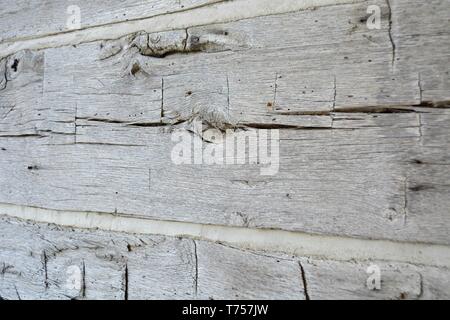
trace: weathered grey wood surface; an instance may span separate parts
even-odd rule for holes
[[[280,134],[280,171],[276,176],[262,177],[257,165],[225,166],[173,165],[170,158],[172,144],[170,133],[161,133],[160,128],[130,126],[91,121],[77,128],[77,144],[73,143],[74,136],[61,135],[66,144],[55,143],[55,136],[31,137],[2,137],[1,177],[2,189],[1,202],[59,209],[68,209],[144,215],[152,218],[206,223],[278,228],[374,238],[443,243],[448,243],[448,149],[446,143],[448,110],[431,110],[427,113],[373,114],[343,114],[335,123],[339,128],[328,130],[282,130]],[[422,119],[422,125],[417,124],[419,115]]]
[[[24,0],[12,1],[2,0],[0,3],[0,42],[5,41],[13,41],[18,39],[48,35],[72,31],[68,26],[68,22],[73,13],[72,11],[68,10],[71,5],[75,5],[80,8],[81,28],[86,28],[138,19],[195,8],[204,5],[221,1],[219,0],[157,0],[143,1],[133,0],[121,1],[115,0],[106,2],[81,0],[75,3],[59,0],[54,0],[50,2],[45,2],[37,0],[26,1]]]
[[[287,230],[350,237],[450,245],[450,109],[449,0],[377,0],[345,4],[158,33],[140,32],[118,39],[36,50],[22,50],[0,60],[0,203],[62,210],[93,211],[172,221]],[[11,298],[85,297],[90,298],[332,298],[448,298],[448,270],[383,262],[389,284],[384,292],[365,292],[365,262],[354,263],[269,256],[190,239],[138,236],[98,232],[92,233],[3,220],[4,237],[11,245],[0,244],[0,255],[5,265],[0,284],[0,297]],[[193,119],[217,128],[234,130],[234,134],[251,134],[259,129],[279,129],[280,171],[274,176],[261,176],[261,164],[227,165],[175,165],[170,157],[175,143],[171,140],[173,132],[185,132]],[[0,8],[0,25],[11,25],[34,12],[30,23],[2,29],[0,41],[65,32],[65,2],[55,1],[51,9],[40,2],[18,2]],[[189,1],[111,2],[111,10],[95,10],[101,3],[83,3],[83,28],[192,8],[219,1],[193,0]],[[86,288],[83,292],[66,292],[62,287],[67,267],[73,264],[85,268]],[[367,29],[367,5],[378,5],[382,11],[381,29]],[[24,229],[35,241],[13,248]],[[64,248],[61,252],[47,248],[48,243]],[[140,248],[125,251],[127,244]],[[74,237],[64,241],[68,232]]]
[[[437,1],[435,6],[414,6],[394,0],[391,5],[393,21],[384,18],[381,30],[368,30],[361,19],[366,16],[367,3],[325,7],[316,10],[250,19],[231,23],[156,34],[139,34],[116,41],[20,53],[6,59],[5,88],[1,93],[2,119],[0,123],[2,151],[1,202],[50,208],[137,214],[159,219],[273,228],[362,237],[449,244],[448,177],[448,109],[424,108],[433,104],[445,106],[448,90],[448,37],[444,29],[445,17],[442,13],[449,1]],[[258,165],[226,166],[175,166],[171,160],[171,131],[184,129],[182,125],[166,126],[196,117],[207,120],[213,117],[222,125],[235,124],[259,128],[283,128],[280,133],[280,173],[273,177],[260,177]],[[420,39],[431,43],[434,49],[429,59],[424,57]],[[390,9],[384,1],[378,1],[385,18]],[[414,17],[423,28],[409,21],[410,15]]]
[[[8,218],[0,218],[0,297],[4,299],[200,299],[420,299],[449,298],[449,269],[372,261],[361,261],[349,263],[288,256],[275,253],[247,251],[202,241],[158,236],[142,236],[91,230],[81,230],[50,225],[24,222]],[[382,290],[370,291],[366,285],[368,275],[365,269],[372,264],[378,265],[381,271]],[[79,268],[81,272],[81,287],[78,291],[72,284],[72,268]]]

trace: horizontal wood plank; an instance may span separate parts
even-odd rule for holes
[[[380,261],[365,261],[341,262],[292,256],[271,252],[250,251],[199,240],[143,235],[133,235],[95,230],[84,230],[23,221],[2,217],[0,221],[0,298],[9,300],[32,299],[208,299],[364,299],[446,299],[449,295],[448,287],[449,271],[444,268]],[[367,287],[367,267],[376,265],[380,270],[381,290],[372,290]],[[81,287],[76,287],[77,279],[81,279]]]
[[[363,113],[335,114],[334,127],[327,130],[296,130],[284,129],[280,131],[280,165],[278,175],[261,177],[261,168],[267,166],[247,163],[243,165],[175,165],[171,158],[172,148],[177,144],[171,141],[172,133],[163,127],[134,127],[121,124],[92,121],[80,122],[77,128],[77,144],[72,135],[51,135],[47,137],[5,137],[1,139],[2,155],[2,189],[1,202],[65,210],[94,211],[142,215],[156,219],[282,229],[372,238],[440,243],[448,244],[448,207],[445,198],[448,161],[447,145],[443,140],[448,129],[443,120],[448,116],[448,109],[421,109],[416,112],[367,114]]]
[[[365,23],[367,3],[339,5],[298,12],[152,34],[140,33],[117,40],[35,51],[23,51],[2,60],[0,66],[5,75],[0,88],[1,202],[63,210],[95,211],[145,216],[157,219],[269,228],[358,237],[450,244],[447,199],[448,135],[448,87],[448,35],[442,27],[445,18],[441,12],[448,0],[429,7],[407,5],[405,1],[376,1],[382,10],[382,28],[369,31]],[[233,128],[242,133],[256,132],[257,128],[280,129],[280,167],[277,176],[261,177],[261,165],[217,166],[198,165],[176,166],[170,158],[175,143],[171,139],[173,131],[184,131],[188,122],[197,119],[222,129]],[[409,19],[423,16],[425,25],[435,24],[429,17],[438,10],[436,25],[418,30]],[[420,43],[428,43],[434,51],[423,56]]]
[[[72,16],[77,12],[69,9],[74,5],[78,7],[80,11],[80,27],[83,29],[98,26],[151,17],[158,15],[190,9],[209,4],[220,2],[220,0],[153,0],[144,2],[135,0],[119,1],[109,1],[106,8],[104,3],[82,0],[72,4],[61,0],[54,0],[50,2],[44,2],[37,0],[28,1],[20,0],[12,2],[2,0],[0,3],[0,15],[2,18],[0,24],[0,42],[7,41],[14,41],[20,39],[32,37],[38,37],[71,31],[73,28],[69,22],[73,21]]]

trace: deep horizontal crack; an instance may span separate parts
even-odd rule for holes
[[[22,138],[33,137],[42,138],[47,137],[47,136],[40,134],[4,134],[6,135],[0,134],[0,138]]]
[[[248,127],[246,128],[261,129],[311,129],[322,130],[331,129],[331,127],[308,127],[293,125],[280,124],[266,123],[243,123],[239,125],[235,128],[243,128]]]
[[[105,123],[118,124],[123,124],[127,126],[142,127],[158,127],[171,125],[169,123],[159,122],[133,122],[114,119],[99,118],[85,117],[77,117],[76,120],[84,120],[88,121]]]
[[[146,145],[134,144],[125,144],[115,143],[97,142],[77,142],[76,144],[79,145],[97,145],[108,146],[127,147],[146,147]],[[70,144],[64,144],[67,145],[75,145],[75,142]]]

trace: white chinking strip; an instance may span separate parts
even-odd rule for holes
[[[272,0],[234,0],[221,2],[184,11],[165,14],[131,21],[119,22],[77,30],[63,32],[51,35],[6,41],[0,44],[0,59],[22,50],[35,50],[79,44],[101,40],[117,39],[139,31],[145,31],[150,33],[181,29],[197,26],[236,21],[255,17],[300,11],[319,7],[364,2],[364,0],[284,0],[280,1]]]
[[[441,245],[431,244],[397,242],[382,240],[371,240],[334,236],[326,236],[278,230],[254,229],[180,222],[154,220],[150,219],[91,212],[62,211],[7,204],[0,204],[0,215],[15,218],[37,222],[54,224],[62,226],[139,234],[146,234],[170,236],[180,236],[209,241],[226,243],[242,249],[282,252],[299,256],[309,256],[343,261],[356,260],[377,260],[392,261],[436,266],[441,267],[450,267],[450,247]]]

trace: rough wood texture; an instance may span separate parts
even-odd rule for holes
[[[7,299],[67,299],[127,299],[152,298],[156,299],[181,298],[193,298],[194,292],[193,280],[195,267],[193,246],[190,240],[168,238],[106,233],[99,231],[80,231],[50,226],[28,224],[1,220],[2,228],[0,257],[2,268],[0,279],[0,295]],[[70,266],[78,267],[82,272],[82,285],[79,291],[70,286]],[[20,245],[18,246],[18,236],[20,235]]]
[[[268,299],[305,300],[304,289],[300,269],[293,259],[289,260],[270,256],[255,252],[248,252],[215,244],[197,241],[198,271],[198,295],[200,299]]]
[[[449,270],[405,264],[379,262],[375,261],[365,262],[356,261],[351,263],[347,263],[312,259],[300,259],[300,262],[303,267],[307,286],[308,294],[311,300],[332,300],[379,299],[398,300],[409,299],[413,300],[418,299],[448,299],[450,293],[449,286]],[[375,265],[380,269],[381,281],[381,290],[368,290],[367,285],[367,280],[370,275],[367,270],[371,265]]]
[[[334,6],[308,11],[256,18],[231,23],[156,34],[136,34],[117,41],[100,42],[33,52],[21,52],[5,60],[6,69],[3,89],[0,96],[2,111],[0,130],[2,148],[1,202],[57,209],[137,214],[159,219],[283,229],[339,235],[449,244],[448,183],[448,109],[423,108],[432,104],[445,105],[445,92],[448,69],[447,37],[440,25],[445,19],[437,8],[445,8],[449,1],[437,1],[435,7],[412,6],[396,0],[390,6],[379,0],[384,19],[380,30],[368,30],[365,25],[367,3]],[[170,140],[172,130],[183,130],[183,125],[174,125],[194,118],[251,128],[280,128],[280,172],[274,177],[261,177],[258,165],[224,166],[175,166],[169,158],[174,144]],[[431,60],[421,58],[421,46],[407,44],[411,38],[431,42],[435,49]],[[416,29],[405,27],[410,16],[424,17],[422,34],[415,34]],[[438,70],[429,78],[430,69]],[[436,11],[434,21],[428,18]]]
[[[6,218],[0,218],[0,298],[5,299],[194,299],[399,299],[444,299],[449,297],[449,270],[430,267],[372,261],[363,261],[348,263],[288,256],[275,253],[247,251],[197,240],[154,236],[141,236],[90,230],[81,230],[27,222]],[[382,290],[372,291],[366,287],[367,276],[366,268],[374,263],[381,268]],[[81,271],[81,286],[79,290],[70,286],[72,273],[70,268],[76,267]]]
[[[274,177],[261,177],[258,165],[224,166],[173,165],[170,158],[172,144],[170,133],[162,133],[159,128],[145,128],[91,121],[77,128],[77,144],[73,143],[74,136],[61,135],[67,144],[55,144],[54,137],[38,137],[30,136],[2,138],[1,177],[2,190],[1,202],[59,209],[71,209],[114,213],[139,214],[159,219],[260,227],[276,227],[291,230],[413,241],[448,243],[448,191],[448,149],[444,138],[449,129],[444,120],[449,118],[448,110],[430,110],[425,114],[413,112],[396,114],[344,114],[335,123],[339,128],[327,130],[281,130],[280,135],[280,172]],[[210,178],[214,186],[203,188]],[[420,115],[423,120],[420,126],[417,119]],[[432,146],[437,143],[443,148],[437,149]],[[226,205],[222,189],[226,191]],[[439,142],[435,137],[443,137]]]
[[[69,5],[75,5],[80,8],[81,18],[81,28],[86,28],[155,16],[157,15],[190,9],[204,5],[221,1],[219,0],[158,0],[144,1],[134,0],[120,1],[116,0],[107,2],[107,5],[103,2],[82,0],[75,3],[59,0],[54,0],[50,2],[43,2],[39,0],[32,0],[30,1],[20,0],[12,2],[5,0],[0,1],[0,15],[2,18],[0,22],[0,42],[5,41],[12,41],[23,38],[40,36],[71,31],[66,24],[72,14],[68,11]]]
[[[319,7],[315,9],[256,17],[225,23],[155,33],[139,32],[119,39],[15,52],[0,60],[0,202],[49,209],[102,212],[171,221],[286,230],[340,236],[450,245],[450,143],[450,72],[449,0],[377,0]],[[0,296],[7,298],[202,298],[448,298],[449,270],[385,262],[379,264],[385,272],[386,286],[381,292],[365,292],[365,261],[352,263],[283,256],[251,252],[196,240],[80,231],[4,220],[0,257],[5,261],[0,284]],[[233,130],[227,136],[260,134],[260,129],[279,129],[280,171],[274,176],[261,176],[263,164],[221,165],[175,165],[170,157],[175,143],[171,140],[173,132],[190,132],[194,140],[198,138],[188,125],[195,119],[210,127]],[[13,20],[30,22],[13,28],[1,28],[0,41],[64,32],[65,2],[18,2],[0,7],[0,26],[14,25]],[[102,4],[82,1],[84,27],[90,27],[183,10],[219,1],[210,0],[110,2],[111,11],[98,10]],[[77,265],[84,274],[84,289],[76,293],[62,288],[68,266]],[[366,25],[368,5],[381,7],[381,28],[369,30]],[[15,247],[19,235],[28,241]]]

